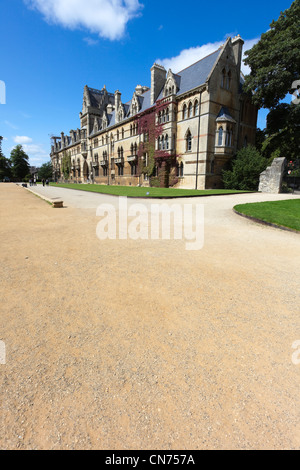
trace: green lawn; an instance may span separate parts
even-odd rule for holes
[[[292,200],[277,201],[265,202],[242,204],[237,205],[233,208],[238,212],[243,214],[266,222],[300,231],[300,199],[290,199]]]
[[[137,197],[162,198],[171,197],[196,196],[219,195],[233,194],[246,192],[248,191],[224,190],[193,190],[185,189],[144,187],[122,186],[111,186],[92,184],[75,184],[50,183],[51,186],[62,187],[72,189],[116,195],[120,196]]]

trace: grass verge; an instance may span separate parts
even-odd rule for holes
[[[134,197],[157,198],[165,198],[188,197],[198,196],[221,195],[241,193],[244,193],[248,191],[224,190],[220,189],[212,190],[194,190],[186,189],[166,188],[144,187],[122,186],[111,186],[91,184],[77,184],[73,183],[69,184],[57,183],[50,183],[51,186],[61,187],[92,192],[121,196]]]
[[[293,199],[291,200],[275,201],[241,204],[234,206],[234,210],[239,213],[257,220],[272,224],[279,227],[288,228],[300,232],[300,199]]]

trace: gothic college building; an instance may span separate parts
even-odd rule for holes
[[[51,155],[54,181],[85,182],[97,184],[171,186],[175,187],[205,189],[222,187],[222,171],[239,148],[255,142],[257,115],[257,109],[251,102],[251,97],[242,92],[243,78],[241,67],[243,41],[239,35],[234,38],[228,38],[225,44],[213,53],[175,74],[157,63],[152,66],[150,87],[138,85],[134,90],[132,100],[123,104],[119,90],[109,94],[105,86],[101,90],[84,87],[82,111],[80,113],[80,127],[66,135],[62,132],[60,136],[53,136]]]

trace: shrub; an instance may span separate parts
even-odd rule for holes
[[[259,179],[260,173],[266,169],[268,163],[267,161],[254,146],[248,145],[248,146],[239,150],[236,156],[231,163],[231,169],[222,172],[222,176],[225,189],[244,190],[249,190],[254,191],[258,189]]]

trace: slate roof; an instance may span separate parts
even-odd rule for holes
[[[200,85],[204,84],[208,77],[220,53],[221,48],[220,48],[209,55],[186,68],[174,75],[179,89],[177,92],[177,96],[195,88]],[[163,99],[163,88],[158,98],[159,99]]]
[[[186,68],[176,74],[173,74],[178,88],[176,95],[178,96],[205,83],[211,72],[219,56],[222,47],[209,55]],[[137,95],[140,106],[139,113],[144,111],[152,107],[151,102],[151,91],[150,89],[138,96]],[[97,90],[89,89],[92,106],[98,106],[103,92]],[[218,118],[222,119],[233,120],[227,109],[222,108]],[[124,119],[130,117],[130,110],[131,100],[124,104]],[[116,123],[115,116],[115,110],[108,116],[108,127],[112,126]],[[157,99],[158,100],[163,98],[163,87]]]
[[[232,117],[227,107],[223,106],[225,107],[222,107],[217,117],[216,121],[219,122],[224,121],[236,123],[236,122]]]

